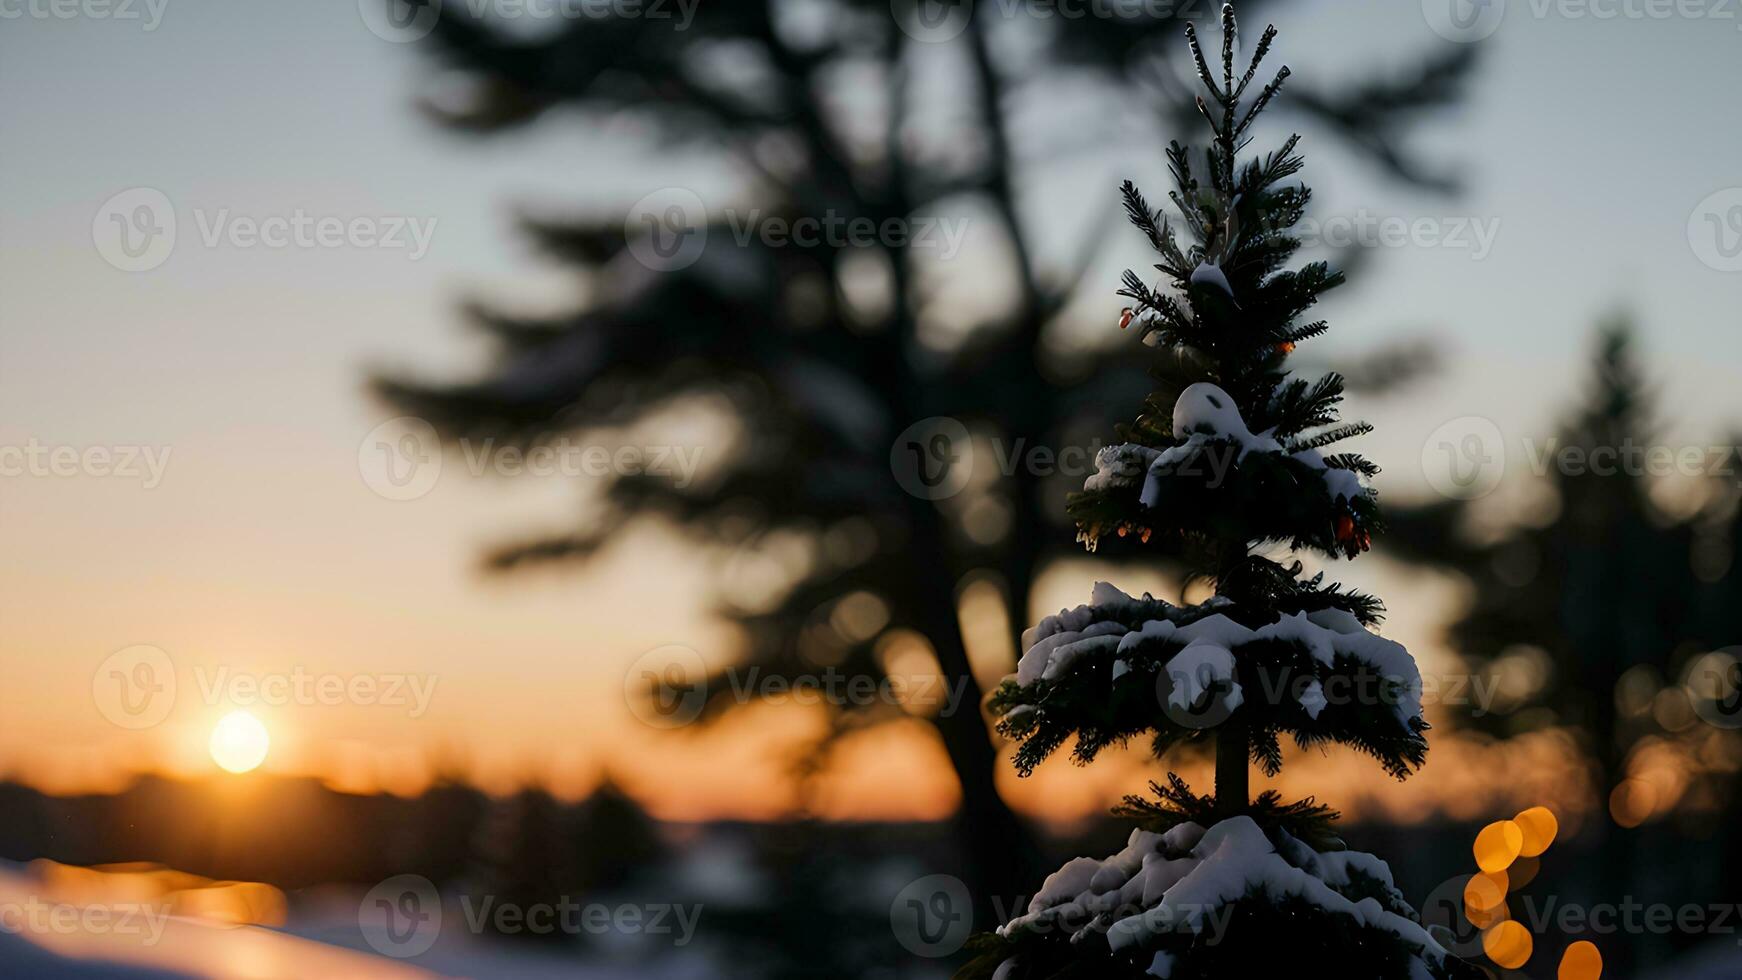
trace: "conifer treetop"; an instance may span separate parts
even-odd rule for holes
[[[1216,591],[1200,604],[1180,605],[1098,583],[1088,603],[1046,618],[1025,633],[1018,669],[991,698],[1002,732],[1020,742],[1015,763],[1024,774],[1072,738],[1076,761],[1087,764],[1103,747],[1149,732],[1158,757],[1181,743],[1215,742],[1216,793],[1200,796],[1171,773],[1152,801],[1131,796],[1117,812],[1138,822],[1124,849],[1106,859],[1076,858],[1049,877],[1023,912],[981,938],[957,980],[1058,980],[1081,976],[1198,980],[1293,973],[1307,960],[1333,961],[1340,975],[1458,980],[1476,973],[1418,921],[1382,860],[1345,849],[1332,832],[1335,813],[1309,799],[1286,804],[1274,790],[1249,798],[1249,764],[1279,771],[1282,733],[1303,747],[1337,742],[1368,753],[1401,779],[1426,759],[1420,673],[1405,648],[1370,631],[1381,610],[1377,601],[1252,550],[1276,543],[1350,559],[1363,552],[1379,520],[1370,463],[1350,452],[1327,456],[1320,449],[1367,428],[1337,421],[1343,381],[1334,374],[1312,382],[1289,377],[1284,364],[1295,344],[1325,332],[1325,323],[1295,324],[1320,293],[1342,280],[1322,263],[1285,268],[1300,242],[1288,233],[1310,198],[1306,187],[1282,184],[1302,167],[1291,136],[1277,152],[1239,164],[1249,126],[1289,77],[1285,67],[1241,109],[1276,30],[1266,29],[1244,74],[1234,75],[1236,27],[1231,7],[1224,9],[1220,82],[1213,76],[1193,28],[1187,42],[1209,97],[1197,102],[1212,131],[1201,184],[1180,144],[1170,144],[1175,206],[1192,243],[1182,246],[1171,222],[1127,182],[1122,189],[1128,214],[1161,258],[1154,266],[1167,291],[1128,271],[1122,293],[1136,304],[1122,315],[1158,353],[1156,390],[1069,505],[1085,543],[1182,551]]]
[[[1048,618],[1025,635],[1020,668],[992,697],[1003,732],[1021,742],[1015,763],[1024,774],[1072,738],[1075,760],[1086,763],[1105,747],[1149,732],[1156,754],[1241,729],[1237,750],[1274,775],[1282,765],[1281,734],[1304,746],[1340,743],[1372,755],[1390,774],[1403,779],[1426,761],[1420,673],[1405,648],[1370,631],[1383,612],[1378,599],[1303,573],[1303,563],[1254,552],[1279,546],[1349,559],[1365,551],[1380,521],[1376,495],[1366,481],[1378,472],[1363,456],[1327,448],[1371,426],[1339,421],[1343,379],[1334,373],[1312,380],[1291,376],[1286,363],[1295,345],[1327,332],[1324,321],[1298,322],[1322,292],[1343,280],[1323,262],[1289,265],[1301,242],[1292,232],[1311,197],[1294,178],[1304,165],[1292,135],[1274,152],[1244,158],[1252,124],[1290,77],[1286,66],[1260,88],[1254,81],[1277,32],[1267,27],[1243,73],[1235,72],[1236,26],[1231,8],[1224,8],[1221,71],[1213,74],[1194,27],[1185,34],[1206,93],[1197,102],[1213,136],[1194,171],[1194,153],[1175,141],[1168,146],[1176,218],[1154,209],[1130,181],[1121,188],[1128,216],[1158,255],[1154,288],[1129,270],[1120,293],[1135,304],[1123,318],[1157,354],[1156,387],[1121,442],[1100,451],[1096,471],[1068,504],[1090,548],[1107,541],[1133,555],[1160,548],[1186,558],[1194,575],[1216,586],[1209,601],[1185,607],[1099,585],[1090,603]]]

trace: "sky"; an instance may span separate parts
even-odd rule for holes
[[[624,700],[624,676],[641,653],[668,644],[718,649],[726,634],[692,602],[707,574],[651,528],[590,568],[493,581],[476,568],[483,546],[572,517],[575,496],[562,479],[469,479],[450,459],[431,490],[409,501],[380,489],[373,433],[392,417],[363,390],[370,368],[464,373],[481,351],[461,327],[458,300],[480,294],[535,308],[561,302],[570,284],[534,260],[512,226],[514,213],[635,197],[694,177],[680,160],[645,160],[630,133],[557,124],[481,142],[440,131],[415,106],[444,81],[415,50],[373,34],[353,2],[245,5],[205,0],[137,0],[139,19],[45,14],[46,4],[0,7],[0,453],[98,447],[137,455],[127,474],[59,476],[37,469],[0,480],[0,770],[61,790],[106,786],[135,766],[208,772],[204,738],[220,716],[245,701],[273,735],[269,770],[319,773],[346,787],[415,790],[419,758],[459,750],[496,781],[541,778],[580,793],[609,765],[670,815],[775,815],[794,802],[778,787],[779,739],[815,723],[801,712],[750,712],[708,748],[640,726]],[[1445,347],[1445,369],[1406,397],[1352,406],[1380,427],[1361,447],[1387,468],[1380,488],[1400,496],[1432,492],[1419,460],[1437,429],[1473,415],[1494,423],[1514,482],[1525,467],[1524,437],[1544,431],[1576,391],[1594,323],[1611,310],[1633,310],[1663,399],[1666,438],[1702,445],[1742,429],[1735,337],[1742,279],[1698,247],[1702,207],[1742,228],[1742,135],[1733,100],[1742,87],[1742,20],[1715,2],[1708,17],[1648,17],[1642,3],[1514,3],[1487,40],[1467,103],[1425,125],[1415,146],[1467,184],[1459,197],[1436,197],[1398,186],[1321,133],[1303,143],[1323,225],[1368,214],[1493,230],[1485,246],[1382,247],[1358,284],[1327,301],[1331,359],[1401,336],[1431,336]],[[1288,8],[1278,51],[1299,76],[1326,86],[1445,47],[1417,3],[1322,0]],[[824,793],[836,813],[927,816],[947,812],[955,793],[921,724],[858,744]],[[1102,212],[1120,176],[1162,172],[1153,148],[1126,144],[1031,170],[1025,184],[1049,228]],[[115,724],[105,685],[138,662],[138,644],[164,652],[178,683],[166,717],[140,730]],[[1445,590],[1376,565],[1350,576],[1391,596],[1397,634],[1432,645]],[[164,195],[178,225],[168,257],[119,252],[113,220],[133,220],[143,187]],[[341,244],[273,247],[251,238],[255,224],[299,215],[344,227]],[[369,677],[373,693],[323,704],[318,691],[263,705],[247,683]],[[1047,789],[1095,809],[1131,787],[1123,770],[1051,779]],[[1075,570],[1043,589],[1043,607],[1077,600],[1088,580]],[[1108,322],[1116,312],[1117,259],[1103,263]],[[1135,255],[1127,229],[1109,222],[1117,256]]]

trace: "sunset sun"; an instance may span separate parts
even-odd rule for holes
[[[256,717],[246,711],[238,710],[223,717],[214,728],[209,743],[210,756],[221,768],[233,773],[244,773],[255,769],[265,760],[270,744],[270,738],[266,728]]]

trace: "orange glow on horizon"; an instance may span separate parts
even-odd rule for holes
[[[507,752],[445,741],[432,745],[321,738],[312,730],[274,731],[267,768],[278,777],[315,779],[338,793],[416,797],[439,780],[462,780],[500,797],[535,784],[572,803],[590,794],[607,772],[657,818],[683,822],[717,819],[782,820],[808,815],[828,820],[919,821],[942,819],[955,811],[960,791],[937,732],[927,721],[912,716],[849,734],[839,742],[807,789],[795,784],[792,763],[823,733],[826,720],[819,710],[758,704],[694,731],[633,733],[628,738],[550,743]],[[1288,799],[1311,795],[1333,803],[1349,821],[1382,821],[1408,825],[1443,817],[1462,820],[1550,802],[1565,833],[1590,809],[1589,787],[1576,776],[1568,738],[1542,731],[1500,742],[1450,733],[1436,740],[1428,774],[1398,784],[1358,754],[1287,751],[1283,773],[1274,780],[1255,773],[1254,792],[1274,787]],[[1093,767],[1080,767],[1052,758],[1027,779],[1018,776],[1008,762],[1014,747],[1003,745],[996,775],[999,792],[1018,813],[1060,829],[1103,816],[1127,794],[1145,794],[1149,783],[1173,771],[1206,791],[1213,778],[1206,759],[1182,755],[1159,762],[1137,744],[1104,752]],[[15,761],[6,777],[56,796],[121,793],[142,775],[197,781],[213,771],[202,730],[177,731],[145,744],[118,739],[86,745],[58,746]],[[1528,772],[1532,776],[1501,784],[1471,775],[1495,771]],[[190,741],[201,749],[196,759],[179,754]]]

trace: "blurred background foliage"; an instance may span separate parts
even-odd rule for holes
[[[1062,507],[1072,477],[996,465],[998,456],[1040,447],[1088,446],[1141,408],[1148,352],[1101,324],[1110,298],[1079,296],[1079,286],[1119,219],[1090,222],[1066,266],[1038,260],[1035,170],[1113,142],[1165,140],[1197,132],[1181,35],[1189,4],[1161,16],[1056,19],[1000,18],[989,5],[962,20],[959,33],[902,27],[887,3],[749,3],[703,12],[687,32],[634,17],[573,24],[529,38],[448,4],[434,24],[441,58],[461,79],[425,108],[442,125],[487,139],[527,126],[630,119],[658,137],[658,154],[682,154],[732,175],[731,206],[742,212],[918,223],[943,212],[996,228],[995,262],[943,261],[910,244],[711,247],[683,270],[649,270],[625,240],[625,201],[591,201],[585,218],[529,217],[525,230],[549,259],[569,266],[587,285],[587,301],[571,311],[533,318],[476,304],[467,310],[498,351],[476,377],[454,382],[385,376],[377,384],[383,398],[450,435],[513,445],[644,427],[685,411],[706,416],[717,434],[704,477],[683,488],[661,478],[619,478],[576,526],[500,547],[486,559],[497,570],[589,558],[638,519],[670,520],[724,568],[715,601],[742,629],[743,645],[728,664],[798,677],[826,669],[882,683],[901,637],[918,637],[948,682],[965,685],[968,705],[1011,666],[1037,578],[1051,562],[1077,555]],[[1369,78],[1334,91],[1290,86],[1299,123],[1348,140],[1400,181],[1446,190],[1452,180],[1409,152],[1407,135],[1425,116],[1455,100],[1476,48],[1431,49],[1405,78]],[[931,714],[962,790],[958,836],[975,896],[1016,895],[1036,878],[1035,845],[995,789],[996,746],[979,711]],[[959,420],[972,434],[976,477],[962,492],[934,502],[889,477],[904,429],[936,416]],[[965,588],[992,598],[1008,639],[975,657],[960,622]],[[840,710],[805,765],[820,766],[835,737],[903,716],[900,706],[879,702]],[[1417,346],[1377,352],[1371,383],[1395,383],[1423,361]],[[995,308],[962,307],[951,279],[975,276],[1005,300]],[[710,208],[708,240],[727,240],[733,229]],[[709,707],[729,708],[732,688],[715,678]],[[1255,23],[1267,5],[1250,2],[1241,13]],[[765,563],[775,572],[746,578],[744,569]]]

